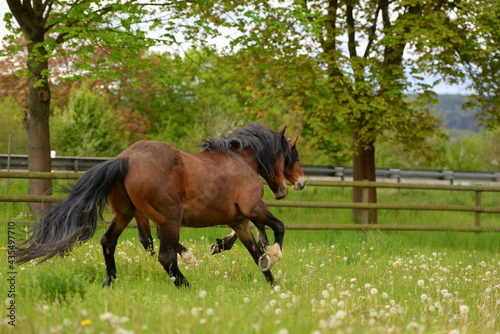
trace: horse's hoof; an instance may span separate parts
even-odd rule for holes
[[[107,288],[111,286],[112,282],[112,279],[109,277],[103,282],[102,286],[103,288]]]
[[[210,248],[211,255],[213,255],[221,252],[219,245],[217,243],[213,243]]]
[[[265,272],[269,270],[272,266],[272,262],[270,256],[266,254],[264,254],[259,258],[258,265],[261,270],[261,271]]]
[[[183,262],[187,264],[191,264],[193,265],[197,263],[196,259],[193,253],[189,250],[182,252],[180,256]]]

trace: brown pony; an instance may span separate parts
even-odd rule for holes
[[[159,261],[177,286],[189,286],[188,282],[178,268],[177,255],[181,225],[192,227],[202,227],[218,225],[230,226],[258,264],[270,284],[275,282],[269,269],[281,258],[284,230],[284,224],[270,213],[262,199],[263,187],[259,174],[264,177],[275,197],[280,199],[288,194],[284,170],[293,170],[296,180],[295,187],[302,188],[306,185],[303,173],[297,164],[298,154],[294,154],[283,132],[272,131],[259,124],[252,124],[235,131],[226,138],[205,142],[203,151],[197,154],[189,154],[178,150],[166,143],[150,141],[141,141],[132,145],[115,158],[93,167],[77,181],[64,201],[51,209],[48,214],[36,222],[29,238],[17,248],[17,260],[22,263],[39,257],[43,261],[68,250],[78,241],[88,241],[95,232],[98,220],[107,202],[110,206],[113,216],[110,226],[101,239],[108,276],[102,286],[109,286],[117,276],[114,254],[119,236],[137,213],[154,222],[160,235]],[[250,219],[259,227],[268,226],[274,231],[275,244],[263,250],[258,246],[249,228]]]
[[[301,190],[304,188],[306,179],[300,166],[298,160],[298,153],[296,146],[297,138],[294,139],[288,138],[292,158],[295,162],[292,166],[286,165],[283,171],[285,178],[293,185],[295,190]],[[135,219],[137,224],[139,239],[145,250],[149,251],[153,255],[155,254],[154,249],[154,238],[152,237],[150,223],[148,219],[143,216],[138,212],[136,212]],[[221,252],[225,250],[230,250],[238,238],[234,231],[221,239],[216,239],[216,242],[211,245],[211,254],[213,255]],[[260,248],[268,246],[267,236],[265,232],[265,226],[258,225],[257,228],[259,239],[258,243]],[[189,250],[181,244],[179,244],[178,254],[186,261],[193,261],[193,256]],[[284,134],[286,127],[279,133]],[[266,180],[266,175],[260,175]]]

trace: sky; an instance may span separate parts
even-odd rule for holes
[[[470,94],[470,92],[465,90],[465,85],[450,85],[442,83],[438,85],[434,89],[437,94]],[[4,37],[7,32],[3,19],[4,15],[9,9],[6,1],[0,1],[0,41]],[[429,82],[431,82],[433,78],[429,78]],[[217,44],[221,43],[219,40]]]

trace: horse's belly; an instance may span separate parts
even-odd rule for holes
[[[204,227],[220,225],[228,225],[239,221],[243,219],[243,217],[238,216],[236,208],[232,210],[222,211],[207,208],[203,210],[195,210],[185,207],[183,212],[182,225],[188,227]]]

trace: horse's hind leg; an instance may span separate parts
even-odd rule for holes
[[[264,253],[261,247],[257,243],[253,235],[250,230],[248,222],[243,223],[232,227],[234,228],[235,233],[240,240],[247,249],[258,266],[259,261],[263,254]],[[262,271],[268,283],[273,284],[275,283],[274,278],[270,270]]]
[[[153,242],[154,240],[152,236],[151,231],[149,220],[141,214],[137,212],[136,211],[135,217],[134,215],[137,224],[138,232],[140,241],[144,248],[148,251],[153,255],[155,255]]]
[[[158,258],[160,262],[177,287],[190,287],[188,282],[179,269],[177,259],[177,254],[179,250],[180,222],[179,223],[161,219],[155,221],[160,232],[161,237],[160,242],[159,256]]]
[[[110,286],[114,279],[116,279],[116,268],[115,259],[114,255],[118,239],[120,235],[126,227],[133,217],[133,213],[126,215],[128,214],[115,213],[111,224],[108,229],[105,233],[101,238],[101,243],[103,251],[106,267],[107,275],[106,279],[103,284],[103,287]]]

